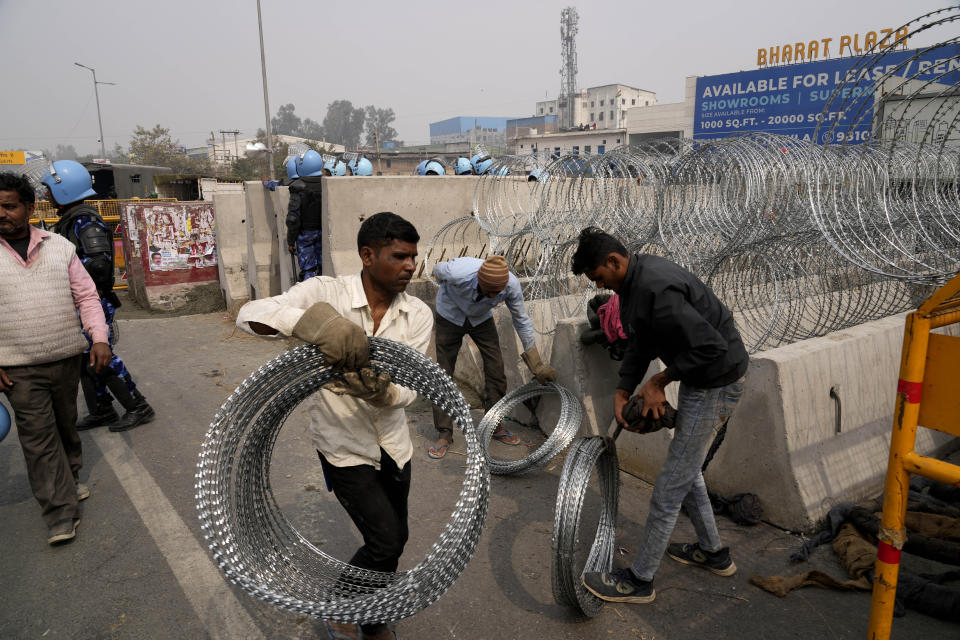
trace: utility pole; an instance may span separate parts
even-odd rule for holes
[[[232,134],[235,139],[235,153],[234,160],[239,159],[239,153],[237,140],[238,130],[220,130],[222,138],[222,144],[224,151],[224,155],[226,159],[226,149],[225,134]]]
[[[110,85],[116,85],[116,83],[110,82],[105,82],[97,81],[96,76],[95,69],[79,63],[75,61],[75,65],[89,70],[92,72],[95,91],[95,96],[97,108],[98,119],[101,149],[101,157],[105,159],[106,157],[104,136],[103,135],[102,120],[99,101],[98,88],[97,88],[99,84]]]
[[[269,174],[272,181],[276,179],[273,155],[273,145],[268,94],[267,80],[263,39],[263,35],[261,11],[261,1],[257,0],[257,7],[261,60],[263,87],[264,98],[266,134],[267,142],[267,155],[269,166]]]
[[[382,176],[382,166],[380,150],[379,139],[379,132],[378,128],[375,128],[375,140],[377,156],[378,164],[378,174]]]

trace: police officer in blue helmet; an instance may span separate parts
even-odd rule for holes
[[[473,166],[468,158],[461,156],[456,159],[454,166],[455,174],[459,176],[464,175],[473,175]]]
[[[113,290],[114,282],[114,248],[112,231],[103,221],[96,209],[83,203],[84,199],[96,197],[90,174],[81,164],[70,159],[53,162],[42,183],[46,186],[49,200],[54,204],[60,217],[54,228],[55,232],[71,241],[76,248],[77,255],[91,277],[97,289],[109,332],[108,341],[112,351],[114,346],[113,319],[120,302]],[[89,357],[85,358],[80,380],[88,415],[78,421],[76,427],[80,431],[106,425],[113,432],[128,430],[153,420],[156,413],[138,389],[123,361],[114,352],[108,366],[97,372],[87,364]],[[126,409],[122,418],[113,407],[114,398]],[[88,336],[88,342],[87,357],[92,344]]]
[[[487,153],[478,153],[472,157],[470,161],[473,167],[474,173],[477,175],[484,175],[489,171],[493,164],[493,160]]]
[[[432,159],[425,160],[419,164],[416,170],[418,175],[424,176],[441,175],[445,175],[445,169],[439,159],[435,158],[430,158]]]
[[[373,166],[371,161],[362,156],[361,156],[350,161],[347,166],[350,171],[351,175],[360,176],[373,176]]]
[[[324,171],[323,175],[337,177],[346,175],[346,170],[347,168],[345,163],[333,156],[324,157],[322,167]]]
[[[324,158],[316,151],[311,149],[295,157],[295,170],[298,176],[290,185],[290,195],[286,220],[287,230],[286,239],[289,252],[297,256],[300,281],[320,275],[322,267],[321,181],[325,171]]]

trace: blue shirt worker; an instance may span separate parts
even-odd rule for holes
[[[320,275],[322,270],[322,258],[321,183],[324,172],[324,163],[321,155],[313,150],[309,150],[295,159],[294,167],[287,163],[288,177],[296,177],[288,188],[290,194],[286,221],[287,229],[286,240],[290,254],[296,254],[299,268],[299,282]]]
[[[71,241],[76,248],[77,255],[96,286],[109,331],[109,344],[112,354],[109,365],[98,372],[86,363],[81,370],[80,380],[88,415],[76,423],[77,431],[108,425],[110,430],[116,432],[129,430],[154,419],[156,413],[138,389],[122,359],[113,352],[115,341],[113,319],[120,302],[113,290],[114,280],[114,249],[112,233],[94,208],[83,203],[84,199],[96,196],[89,173],[81,164],[70,160],[62,160],[53,163],[48,174],[41,180],[47,188],[49,200],[56,205],[60,218],[54,228],[55,232]],[[126,411],[122,418],[113,407],[114,397]],[[88,336],[88,349],[83,353],[88,357],[92,342]]]
[[[540,384],[556,380],[557,376],[553,368],[542,362],[536,346],[533,325],[526,311],[520,284],[516,276],[510,272],[503,256],[493,255],[484,260],[470,257],[462,257],[439,263],[433,268],[433,276],[439,286],[436,302],[435,327],[437,362],[448,375],[453,376],[458,355],[464,336],[470,336],[481,355],[485,387],[484,408],[488,411],[506,394],[506,380],[500,343],[493,317],[493,309],[504,301],[511,312],[513,323],[524,349],[523,359]],[[452,419],[434,406],[433,413],[435,426],[438,432],[438,442],[427,450],[429,457],[436,459],[443,458],[453,441]],[[520,444],[519,438],[501,426],[492,437],[510,445]]]
[[[649,511],[637,555],[632,566],[605,572],[585,572],[581,578],[585,588],[605,602],[648,603],[655,599],[653,579],[664,553],[680,563],[705,569],[720,576],[733,576],[737,568],[719,534],[701,469],[714,435],[731,416],[740,399],[749,358],[730,311],[700,279],[674,262],[657,256],[639,253],[630,255],[621,241],[597,228],[590,227],[582,231],[571,265],[574,275],[584,274],[599,287],[615,291],[620,297],[620,318],[628,340],[614,397],[614,413],[619,425],[628,426],[623,411],[635,389],[643,401],[643,414],[659,420],[667,404],[664,389],[671,381],[680,381],[674,433],[651,496]],[[682,506],[692,522],[698,538],[694,543],[669,543]],[[659,358],[667,368],[640,384],[652,359]]]

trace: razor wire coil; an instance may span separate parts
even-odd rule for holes
[[[483,417],[478,427],[480,438],[491,473],[497,475],[524,475],[545,466],[567,447],[579,431],[582,419],[582,407],[577,397],[569,390],[555,383],[541,384],[533,380],[513,390],[498,401]],[[490,443],[492,434],[514,408],[526,401],[545,395],[558,395],[560,399],[560,410],[557,424],[547,439],[522,459],[513,461],[498,460],[490,454]]]
[[[615,545],[619,495],[619,470],[615,442],[610,437],[578,438],[569,448],[561,475],[556,502],[552,541],[551,583],[555,601],[559,604],[577,609],[589,618],[600,614],[604,602],[586,590],[581,581],[582,572],[609,571],[612,567]],[[577,551],[581,540],[581,520],[591,478],[596,469],[601,504],[598,526],[583,567],[579,566]]]
[[[195,488],[199,518],[213,558],[227,578],[255,597],[284,609],[334,621],[363,623],[386,622],[408,617],[432,603],[454,583],[473,554],[486,517],[489,495],[489,471],[466,403],[453,381],[431,360],[406,346],[384,339],[370,338],[371,367],[389,373],[396,384],[414,389],[452,416],[463,432],[467,448],[466,472],[455,510],[436,543],[416,567],[406,572],[384,573],[356,568],[323,552],[303,536],[287,520],[274,499],[269,479],[273,447],[286,418],[300,403],[340,375],[325,364],[323,354],[313,345],[298,346],[271,360],[242,382],[220,408],[209,428],[200,451]]]

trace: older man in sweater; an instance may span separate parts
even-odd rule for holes
[[[0,391],[6,394],[14,411],[18,436],[26,462],[28,477],[48,529],[47,543],[57,544],[73,540],[80,518],[78,502],[90,496],[88,488],[78,480],[82,462],[81,442],[76,429],[76,403],[82,354],[87,347],[84,330],[93,341],[89,364],[99,372],[112,357],[107,341],[108,330],[95,285],[78,258],[74,247],[68,240],[29,225],[36,195],[26,177],[0,172],[0,358]]]

